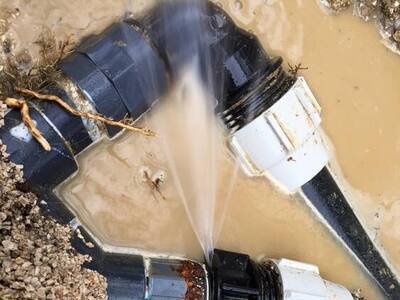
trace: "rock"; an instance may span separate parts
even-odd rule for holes
[[[400,29],[398,31],[397,29],[393,35],[393,39],[397,42],[400,42]]]
[[[17,250],[17,245],[11,241],[9,240],[4,240],[2,243],[3,246],[5,251]]]

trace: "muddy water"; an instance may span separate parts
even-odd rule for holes
[[[270,1],[254,0],[250,1],[220,1],[240,25],[254,31],[271,53],[283,55],[292,64],[300,62],[309,69],[303,72],[323,108],[324,127],[334,145],[337,159],[343,173],[345,184],[349,183],[348,192],[356,195],[353,204],[367,225],[375,234],[377,241],[383,245],[393,263],[400,269],[400,193],[396,186],[400,176],[400,123],[396,122],[400,104],[400,59],[377,42],[379,38],[374,27],[366,25],[349,13],[333,17],[322,14],[315,1],[303,0]],[[109,244],[184,255],[196,258],[202,257],[201,248],[193,232],[171,178],[171,174],[162,145],[162,136],[150,139],[135,135],[125,135],[114,141],[105,141],[79,157],[80,174],[61,189],[66,200],[88,227],[102,240]],[[323,275],[350,288],[362,287],[368,299],[381,298],[361,271],[324,228],[313,216],[302,200],[282,194],[264,180],[247,179],[239,171],[231,192],[229,183],[236,167],[225,151],[220,171],[219,199],[231,194],[217,247],[249,253],[255,257],[265,254],[272,257],[286,257],[314,263],[319,266]],[[125,1],[115,1],[112,7],[105,4],[91,3],[82,5],[79,12],[76,7],[66,5],[71,14],[57,17],[58,8],[52,8],[54,23],[60,18],[72,26],[70,31],[80,34],[104,24],[127,8]],[[163,171],[167,174],[165,184],[161,186],[162,196],[143,180],[144,167],[152,173]],[[165,109],[160,105],[143,121],[150,127],[156,127],[158,119],[166,115]],[[73,20],[83,13],[81,29],[77,29]],[[100,5],[106,6],[98,10],[90,10]],[[16,34],[24,31],[15,29]]]

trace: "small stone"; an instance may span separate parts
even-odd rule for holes
[[[397,42],[400,42],[400,30],[398,30],[396,31],[395,32],[393,35],[393,39]]]
[[[6,251],[17,250],[17,245],[11,241],[9,240],[4,240],[2,243],[3,246]]]
[[[32,265],[32,263],[28,261],[27,261],[23,263],[21,267],[25,269],[26,269]]]
[[[7,215],[5,213],[1,212],[0,213],[0,221],[2,222],[6,220],[7,219]]]
[[[24,259],[20,258],[22,257],[18,257],[15,259],[15,263],[18,265],[22,265],[24,263]]]
[[[38,289],[37,292],[37,297],[40,299],[46,299],[46,289],[43,287],[42,287]]]
[[[351,5],[353,1],[351,0],[320,0],[323,5],[329,9],[336,13],[346,9]]]

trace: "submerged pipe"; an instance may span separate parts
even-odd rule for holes
[[[287,189],[292,190],[301,187],[310,201],[362,263],[390,299],[400,299],[400,286],[391,269],[382,257],[361,225],[330,173],[325,167],[328,157],[320,132],[320,108],[303,78],[297,78],[283,71],[281,58],[271,58],[265,51],[255,36],[237,27],[229,16],[217,5],[204,1],[168,1],[159,5],[139,20],[126,20],[112,25],[101,34],[89,37],[70,55],[59,64],[66,78],[48,91],[60,96],[73,106],[85,111],[95,111],[120,121],[127,114],[136,119],[147,111],[179,75],[183,67],[189,63],[195,64],[206,86],[214,95],[216,112],[224,122],[230,135],[232,149],[249,175],[255,176],[267,174]],[[0,129],[0,134],[13,162],[24,165],[24,175],[30,187],[40,195],[42,209],[64,223],[72,221],[73,217],[63,204],[53,193],[53,189],[78,169],[74,157],[99,138],[104,130],[96,124],[67,114],[52,103],[41,103],[32,108],[32,116],[41,131],[52,146],[50,153],[43,151],[24,126],[18,114],[12,110],[5,116],[5,126]],[[217,256],[224,257],[228,260],[215,260],[210,268],[214,298],[223,299],[286,299],[282,292],[282,283],[273,283],[277,277],[266,268],[257,266],[240,255],[232,260],[227,253],[217,252]],[[121,289],[136,290],[139,296],[149,290],[144,278],[148,278],[144,271],[140,275],[114,281]],[[100,263],[93,268],[104,272],[108,278],[121,278],[133,271],[114,270],[109,266],[105,267]],[[249,266],[242,270],[246,275],[248,282],[234,278],[239,271],[234,269],[235,263],[241,261],[240,266]],[[221,272],[216,265],[229,271],[228,282],[216,280]],[[105,132],[111,137],[118,133],[118,128],[107,126]],[[262,290],[277,290],[280,285],[280,292],[275,297]],[[137,285],[133,284],[140,277],[143,290],[137,290]],[[101,255],[98,259],[103,263],[112,256]],[[150,299],[158,299],[156,295],[146,295]],[[161,278],[171,278],[163,272]],[[108,290],[112,294],[119,288]],[[247,282],[250,288],[246,290]]]

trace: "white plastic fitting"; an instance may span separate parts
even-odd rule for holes
[[[280,259],[278,260],[269,260],[278,272],[280,276],[282,286],[283,298],[285,300],[353,300],[351,293],[343,286],[325,280],[320,276],[318,267],[310,264],[284,259]]]
[[[269,176],[289,191],[293,191],[310,180],[326,165],[329,159],[328,150],[320,134],[321,108],[303,77],[299,77],[289,91],[278,101],[258,117],[231,135],[230,144],[232,150],[238,158],[244,171],[250,176]]]

